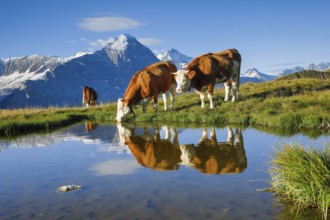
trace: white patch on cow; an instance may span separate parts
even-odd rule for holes
[[[117,104],[117,114],[116,119],[119,123],[120,122],[131,112],[129,106],[127,106],[123,105],[123,103],[122,99],[118,99]]]
[[[210,102],[210,109],[214,109],[213,95],[209,93],[208,94],[208,98]]]
[[[185,92],[189,90],[191,84],[191,80],[187,77],[187,75],[189,71],[185,70],[180,70],[172,74],[176,75],[175,79],[177,83],[177,85],[176,92],[179,93]]]
[[[162,95],[164,103],[164,111],[167,111],[167,93],[166,92],[163,94]]]
[[[225,97],[224,101],[228,101],[229,99],[230,94],[231,90],[231,83],[229,80],[224,83],[225,89]]]
[[[194,146],[188,145],[180,145],[181,155],[181,164],[188,167],[192,167],[195,165],[192,162],[193,158],[197,155],[196,154]]]
[[[232,87],[233,93],[232,102],[235,102],[237,98],[238,84],[237,82],[232,82]]]
[[[201,104],[201,108],[204,108],[205,106],[205,94],[202,92],[198,92],[200,91],[195,90],[197,94],[201,95],[200,96]]]

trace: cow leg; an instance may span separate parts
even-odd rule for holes
[[[173,110],[174,106],[175,92],[175,84],[171,86],[170,91],[170,110]]]
[[[214,105],[212,92],[211,94],[209,91],[208,96],[208,98],[210,102],[210,109],[214,109]]]
[[[233,66],[233,73],[232,77],[233,83],[232,81],[233,89],[233,93],[232,102],[236,101],[237,100],[237,96],[239,84],[240,70],[240,66],[238,62],[234,61]]]
[[[208,138],[207,130],[204,126],[202,129],[202,136],[198,143],[201,143],[207,140]]]
[[[228,82],[227,80],[224,84],[225,88],[225,97],[224,101],[228,101],[229,99],[231,88],[231,83],[229,79]]]
[[[157,95],[155,95],[152,100],[152,105],[156,113],[158,111],[158,107],[157,104],[158,100],[157,99]]]
[[[244,144],[243,143],[243,139],[241,129],[236,128],[235,131],[235,139],[236,145]]]
[[[232,102],[235,102],[237,99],[238,83],[237,82],[232,82],[233,93]]]
[[[166,92],[163,94],[162,95],[164,103],[164,111],[167,111],[167,92]]]
[[[227,139],[227,143],[231,145],[235,144],[234,143],[234,134],[232,128],[228,127],[227,128],[227,132],[228,134]]]
[[[202,92],[196,90],[196,92],[200,95],[201,103],[201,108],[205,108],[205,94]]]
[[[145,113],[146,113],[146,104],[144,103],[142,103],[142,112]]]
[[[217,144],[217,139],[215,129],[213,126],[210,130],[210,137],[212,145],[216,146]]]
[[[145,113],[146,113],[146,109],[148,102],[149,104],[150,98],[144,98],[146,99],[142,99],[140,102],[140,103],[142,107],[142,112]]]
[[[165,128],[165,140],[171,141],[170,140],[171,136],[169,127],[167,125],[163,128]]]
[[[214,89],[214,85],[213,84],[209,84],[207,88],[208,94],[208,98],[210,102],[210,109],[214,109],[213,94]]]

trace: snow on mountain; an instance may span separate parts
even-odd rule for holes
[[[24,88],[26,80],[37,80],[44,79],[47,74],[52,72],[57,66],[61,65],[65,61],[62,59],[57,57],[51,56],[48,57],[39,55],[31,55],[26,57],[16,58],[10,58],[1,60],[0,65],[0,100],[4,98],[4,97],[15,89]]]
[[[92,52],[78,52],[72,56],[65,58],[64,61],[66,62],[79,57],[83,56],[87,54],[92,54]]]
[[[16,66],[11,72],[6,64],[7,60],[2,60],[5,64],[6,74],[7,76],[9,71],[13,78],[18,75],[28,75],[26,71],[30,73],[33,71],[40,74],[44,73],[42,78],[36,79],[32,77],[21,84],[10,90],[4,88],[4,84],[0,85],[0,108],[46,107],[51,106],[81,106],[82,90],[85,85],[93,87],[98,93],[99,102],[105,102],[114,101],[123,96],[132,75],[146,66],[159,61],[150,49],[141,44],[133,37],[129,35],[120,35],[102,49],[91,54],[86,54],[66,61],[62,61],[51,67],[41,66],[34,68],[30,66],[18,71],[22,67]]]
[[[258,82],[269,81],[274,79],[278,76],[268,75],[264,73],[259,72],[256,68],[250,68],[252,69],[248,69],[244,74],[241,74],[241,81],[242,83],[247,82]]]
[[[177,50],[172,48],[173,49],[171,49],[161,52],[154,51],[155,54],[159,60],[164,61],[171,61],[176,65],[178,69],[182,69],[186,67],[186,65],[194,58],[185,55],[181,53]]]

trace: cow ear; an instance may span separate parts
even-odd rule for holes
[[[170,74],[174,75],[177,75],[177,72],[173,72]]]
[[[184,73],[186,75],[188,75],[189,71],[190,70],[185,70]]]

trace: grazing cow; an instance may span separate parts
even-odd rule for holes
[[[140,71],[135,74],[132,78],[127,88],[123,98],[118,99],[117,106],[117,114],[116,121],[123,121],[128,114],[133,113],[132,106],[139,104],[143,105],[141,106],[144,114],[146,110],[146,106],[150,101],[152,99],[154,109],[157,111],[157,103],[159,94],[163,94],[164,104],[164,110],[167,111],[167,91],[170,91],[170,108],[173,109],[174,98],[175,92],[175,80],[174,75],[170,74],[178,71],[175,65],[169,62],[158,62],[146,67]]]
[[[191,144],[187,145],[180,145],[181,152],[181,156],[182,164],[192,167],[198,170],[202,173],[213,174],[218,174],[239,173],[243,172],[247,166],[247,158],[245,152],[241,130],[236,129],[235,135],[231,128],[227,128],[228,133],[228,137],[227,142],[217,142],[217,140],[214,128],[211,129],[210,135],[210,139],[208,138],[207,131],[204,127],[202,137],[198,143],[197,147]]]
[[[215,84],[220,83],[224,83],[225,87],[225,101],[228,101],[231,89],[233,88],[233,94],[232,101],[234,101],[238,98],[236,96],[239,88],[240,76],[241,56],[236,49],[230,49],[215,53],[210,53],[202,55],[196,58],[190,63],[187,66],[185,70],[180,70],[175,73],[177,85],[176,92],[179,93],[187,91],[192,87],[200,95],[201,103],[201,107],[204,108],[205,106],[205,98],[204,91],[208,91],[208,97],[210,101],[210,108],[213,109],[214,108],[213,97],[213,93]]]
[[[84,86],[82,93],[83,93],[82,106],[91,107],[91,106],[95,106],[97,103],[97,95],[96,91],[92,88],[90,87]]]
[[[174,136],[172,142],[170,139],[170,129],[165,125],[165,137],[163,140],[161,137],[159,128],[155,128],[153,135],[147,128],[144,128],[143,134],[137,134],[136,128],[129,128],[118,122],[117,127],[119,132],[119,136],[122,144],[127,145],[129,149],[135,157],[137,162],[143,166],[151,169],[160,171],[171,170],[176,170],[179,168],[180,158],[180,150],[178,142],[178,134],[176,129],[173,129]]]

